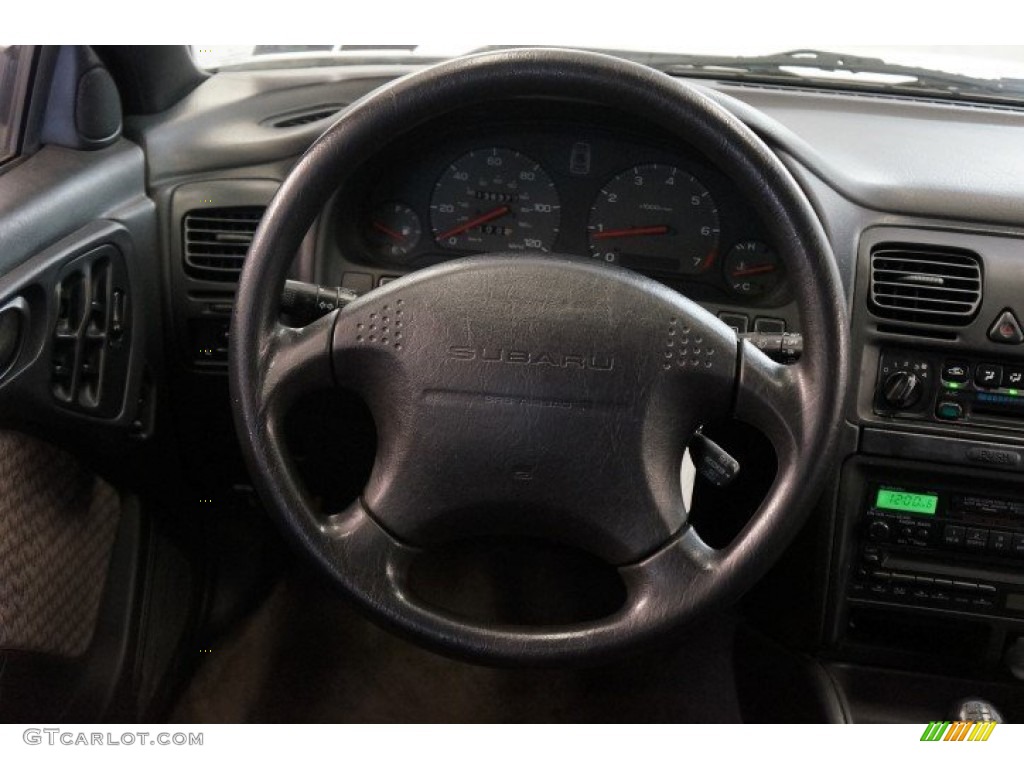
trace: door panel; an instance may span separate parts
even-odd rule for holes
[[[146,195],[144,155],[139,147],[124,139],[96,150],[49,145],[0,172],[0,720],[86,721],[100,718],[132,664],[130,636],[138,623],[142,547],[137,497],[166,481],[168,448],[157,436],[156,388],[161,368],[161,279],[154,205]],[[37,82],[33,98],[44,98],[48,111],[62,108],[56,87]]]

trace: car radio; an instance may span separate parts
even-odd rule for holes
[[[976,487],[940,483],[936,485],[907,485],[874,480],[867,485],[857,532],[857,547],[847,587],[849,598],[1011,617],[1024,619],[1024,498],[978,492]]]

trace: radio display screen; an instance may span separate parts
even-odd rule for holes
[[[936,515],[939,497],[935,495],[880,488],[877,493],[875,504],[876,508],[900,512],[930,515]]]

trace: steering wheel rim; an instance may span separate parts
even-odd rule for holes
[[[520,49],[455,59],[388,84],[352,106],[301,158],[265,213],[250,249],[236,294],[229,365],[232,410],[248,466],[262,498],[304,552],[373,617],[437,651],[492,663],[536,665],[605,658],[661,638],[709,608],[733,600],[765,571],[799,528],[817,497],[823,477],[814,468],[834,450],[846,389],[848,340],[840,278],[824,232],[804,194],[780,161],[747,127],[694,88],[648,68],[604,55],[549,49]],[[492,101],[496,92],[502,97],[577,99],[612,106],[669,130],[728,174],[759,212],[790,272],[805,339],[803,357],[795,366],[779,366],[747,343],[738,344],[730,330],[698,305],[636,274],[549,256],[494,256],[450,262],[403,278],[300,330],[279,323],[279,297],[293,253],[333,192],[371,155],[414,127],[470,104]],[[467,414],[497,392],[487,407],[517,435],[548,420],[498,411],[503,396],[520,390],[565,393],[604,387],[596,366],[568,365],[563,351],[557,384],[543,385],[510,373],[488,379],[490,388],[472,385],[483,373],[460,366],[473,347],[452,342],[446,330],[455,322],[485,324],[494,339],[514,326],[487,318],[485,302],[476,311],[435,297],[491,296],[488,285],[515,285],[519,280],[542,292],[545,307],[564,300],[580,281],[591,287],[598,313],[576,308],[584,332],[615,333],[614,350],[625,359],[606,395],[621,395],[630,371],[644,393],[642,413],[625,407],[613,423],[660,446],[657,461],[640,463],[625,475],[648,501],[647,525],[619,525],[612,514],[595,513],[596,532],[585,543],[616,564],[628,594],[625,606],[610,617],[563,627],[482,626],[426,606],[407,588],[408,567],[419,545],[446,531],[444,503],[422,524],[401,495],[388,491],[411,473],[422,487],[430,478],[417,470],[406,445],[440,423],[433,417],[471,386]],[[690,410],[706,407],[755,424],[770,438],[779,457],[779,472],[766,498],[742,532],[723,551],[709,548],[657,488],[685,440],[700,418]],[[281,426],[287,408],[301,392],[339,384],[349,386],[366,396],[386,447],[365,494],[343,512],[317,515],[284,449]],[[466,446],[479,446],[478,419],[465,418],[455,437]],[[685,362],[673,331],[685,327],[698,338]],[[570,537],[584,516],[569,514],[553,535]],[[559,517],[524,514],[529,533]],[[573,427],[585,429],[597,420],[573,413]],[[441,392],[432,411],[424,392]],[[566,335],[578,348],[588,336]],[[691,369],[694,350],[705,363]],[[431,488],[451,507],[444,489]],[[488,517],[499,528],[509,518]],[[388,505],[403,512],[385,516]]]

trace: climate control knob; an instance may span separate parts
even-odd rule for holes
[[[909,371],[902,370],[891,373],[883,382],[881,395],[884,401],[888,406],[894,409],[908,409],[917,404],[921,397],[923,390],[923,383],[917,375]]]

